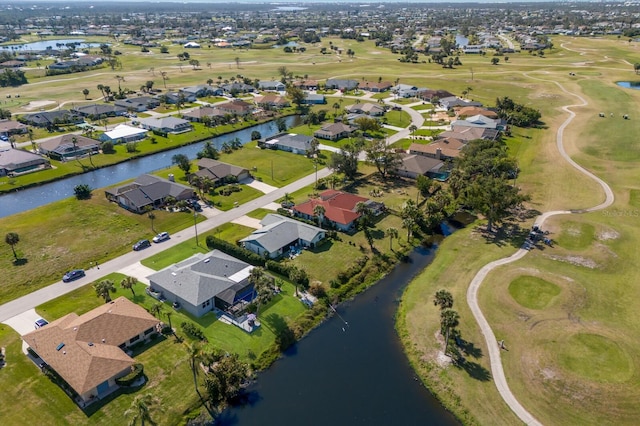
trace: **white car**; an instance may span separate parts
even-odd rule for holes
[[[169,239],[170,237],[168,232],[162,232],[153,237],[153,241],[154,243],[158,243]]]

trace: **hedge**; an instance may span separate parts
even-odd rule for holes
[[[115,380],[116,384],[120,386],[131,386],[144,372],[143,365],[139,363],[135,363],[131,368],[131,372],[124,376]]]
[[[215,237],[210,235],[206,239],[206,244],[209,249],[218,249],[227,254],[251,264],[265,267],[266,259],[244,248]]]

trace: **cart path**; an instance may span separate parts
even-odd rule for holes
[[[542,424],[523,407],[509,388],[501,360],[501,354],[495,334],[481,310],[478,303],[478,293],[481,285],[489,272],[498,267],[521,259],[527,254],[528,250],[521,248],[511,256],[488,263],[480,269],[471,281],[467,293],[467,302],[478,324],[485,339],[488,349],[492,374],[497,389],[503,399],[511,409],[525,424],[535,426]],[[577,210],[561,210],[545,212],[536,218],[535,224],[541,228],[546,220],[554,215],[576,214],[600,210],[608,207],[614,203],[614,193],[607,183],[569,157],[564,148],[563,139],[564,131],[576,115],[570,108],[585,106],[589,103],[582,97],[565,89],[559,82],[532,77],[524,73],[526,77],[554,83],[561,91],[578,99],[580,103],[565,106],[561,108],[570,115],[557,130],[556,139],[556,146],[561,156],[569,165],[597,182],[604,191],[605,199],[602,203],[590,208]]]

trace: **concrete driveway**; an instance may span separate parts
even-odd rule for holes
[[[30,309],[24,312],[6,320],[2,322],[8,325],[16,331],[22,336],[34,330],[35,328],[35,321],[43,317],[36,313],[35,309]]]
[[[242,183],[264,193],[265,194],[267,194],[274,191],[278,189],[278,188],[267,184],[263,182],[259,181],[255,179],[247,179],[240,182]]]
[[[245,215],[240,217],[233,220],[232,219],[232,223],[238,224],[256,229],[260,229],[262,226],[259,219],[249,217]]]

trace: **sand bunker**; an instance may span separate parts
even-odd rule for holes
[[[56,104],[56,102],[55,101],[47,100],[43,100],[39,101],[32,101],[23,106],[22,108],[28,110],[34,110],[42,108],[49,105]]]

